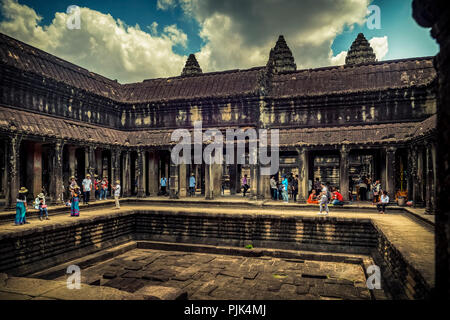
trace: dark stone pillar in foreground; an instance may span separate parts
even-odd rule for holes
[[[303,148],[299,150],[298,149],[299,158],[298,156],[299,183],[298,181],[299,187],[298,202],[301,202],[305,203],[307,200],[309,196],[309,164],[308,160],[309,158],[308,151]]]
[[[446,0],[413,0],[413,16],[419,25],[428,28],[432,27],[431,35],[436,39],[440,46],[440,52],[435,59],[435,66],[437,70],[438,76],[437,123],[437,140],[439,144],[436,150],[437,187],[436,198],[436,281],[436,285],[434,298],[443,299],[450,299],[450,254],[449,250],[450,232],[450,198],[446,191],[441,196],[441,190],[450,190],[450,167],[448,163],[450,156],[450,125],[450,74],[450,2]]]

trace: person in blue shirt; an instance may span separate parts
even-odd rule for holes
[[[166,195],[167,194],[166,190],[167,184],[167,178],[164,177],[166,176],[163,176],[160,181],[161,191],[163,195]]]
[[[282,186],[282,196],[285,203],[287,203],[289,202],[288,193],[288,184],[289,186],[288,180],[286,176],[287,175],[283,175]]]
[[[192,173],[189,180],[189,192],[190,196],[195,196],[195,192],[196,182],[195,178],[194,173]]]

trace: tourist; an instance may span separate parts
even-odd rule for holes
[[[100,185],[100,200],[106,200],[107,198],[108,182],[107,177],[104,177],[101,182]]]
[[[94,176],[94,182],[95,198],[97,200],[101,200],[101,193],[100,186],[101,180],[98,179],[98,175],[96,173]]]
[[[322,184],[323,188],[322,187],[322,191],[320,194],[320,200],[319,202],[320,210],[318,214],[320,215],[325,214],[323,215],[328,215],[329,211],[328,206],[329,199],[328,195],[328,191],[326,187]],[[323,208],[325,205],[325,213],[323,213]]]
[[[274,176],[272,176],[270,180],[270,185],[272,200],[277,200],[278,198],[277,183]]]
[[[295,177],[292,182],[292,193],[294,202],[298,201],[297,200],[298,190],[298,175],[295,175]]]
[[[83,198],[84,204],[85,204],[89,205],[90,193],[92,185],[91,175],[89,174],[87,174],[85,179],[82,181],[83,191]]]
[[[367,186],[365,177],[363,177],[360,181],[359,185],[359,189],[360,201],[364,201],[368,198],[366,196],[367,190]]]
[[[241,188],[243,189],[243,197],[247,196],[246,195],[246,193],[250,187],[248,184],[248,182],[247,175],[245,174],[242,180],[242,184]]]
[[[380,196],[381,185],[379,180],[377,180],[373,183],[372,187],[373,193],[373,203],[375,204],[379,202]]]
[[[121,191],[120,180],[116,180],[116,183],[114,187],[113,185],[114,195],[116,209],[120,209],[120,206],[119,199]]]
[[[21,187],[18,193],[18,195],[16,201],[16,210],[15,225],[17,226],[18,225],[27,224],[30,222],[26,222],[27,199],[26,196],[28,192],[28,191],[25,187]]]
[[[39,210],[39,218],[41,222],[43,220],[44,212],[45,214],[45,220],[50,220],[48,217],[48,211],[45,199],[45,197],[44,193],[41,192],[37,197],[35,200],[35,208]]]
[[[194,173],[191,173],[191,175],[189,181],[189,195],[192,196],[190,197],[195,196],[196,181]]]
[[[167,191],[166,190],[167,184],[167,180],[165,176],[162,176],[160,180],[160,184],[161,192],[162,195],[166,195]]]
[[[71,190],[71,197],[72,195],[71,202],[71,216],[75,216],[78,217],[80,212],[79,211],[80,192],[80,187],[77,185],[75,185]]]
[[[288,191],[289,183],[287,178],[286,175],[283,175],[282,186],[282,193],[283,201],[286,203],[290,202],[289,201],[288,195]]]
[[[335,187],[333,193],[332,197],[333,201],[332,200],[332,205],[342,205],[344,204],[343,199],[344,201],[343,197]]]
[[[317,200],[316,191],[315,189],[312,189],[311,194],[310,194],[308,199],[307,202],[309,204],[317,204],[320,202]]]
[[[385,209],[386,207],[389,203],[389,197],[387,191],[383,191],[381,195],[381,198],[378,204],[377,203],[377,208],[380,214],[384,214],[385,213]]]

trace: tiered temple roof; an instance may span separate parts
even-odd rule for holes
[[[184,68],[181,74],[181,76],[186,76],[197,75],[202,73],[202,69],[201,69],[199,64],[194,54],[190,54],[187,60]]]
[[[359,33],[357,37],[352,44],[350,49],[347,54],[345,61],[345,65],[353,65],[363,63],[367,63],[376,62],[376,56],[372,48],[367,40],[364,36],[363,33]]]
[[[259,80],[266,67],[258,67],[245,70],[234,70],[206,73],[198,73],[202,69],[195,71],[193,59],[186,63],[185,72],[191,76],[183,76],[145,80],[137,83],[122,84],[89,71],[0,33],[0,60],[4,68],[11,67],[24,72],[31,72],[40,76],[61,82],[67,85],[120,102],[139,103],[187,99],[208,98],[244,95],[256,95],[259,91]],[[311,69],[296,70],[292,55],[281,35],[272,53],[272,61],[275,67],[281,73],[275,73],[271,80],[270,97],[287,97],[353,93],[429,85],[436,78],[436,72],[433,66],[432,57],[415,58],[331,67]]]

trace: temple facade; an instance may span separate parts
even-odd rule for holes
[[[392,200],[401,194],[414,202],[414,206],[424,206],[430,214],[434,214],[436,194],[436,111],[437,79],[432,56],[379,62],[363,34],[359,34],[349,50],[345,65],[299,70],[284,37],[280,36],[270,53],[266,65],[249,69],[204,73],[194,55],[190,55],[184,68],[180,66],[180,76],[145,80],[138,83],[122,84],[91,72],[5,35],[0,34],[0,196],[8,207],[14,206],[19,187],[26,186],[32,196],[44,190],[55,203],[65,201],[70,176],[75,176],[79,184],[87,173],[108,177],[110,181],[121,180],[124,196],[144,197],[157,195],[161,176],[169,178],[170,196],[174,198],[187,196],[189,176],[193,173],[197,178],[199,192],[208,200],[222,195],[222,186],[232,195],[239,192],[241,178],[246,173],[250,179],[252,199],[270,198],[269,176],[261,175],[259,165],[233,164],[174,164],[169,154],[176,143],[170,140],[173,129],[182,128],[193,131],[195,121],[202,121],[203,130],[214,128],[223,132],[227,129],[279,129],[280,165],[278,174],[291,173],[299,175],[299,201],[304,202],[308,196],[310,182],[317,178],[339,188],[346,201],[361,177],[379,179]]]

